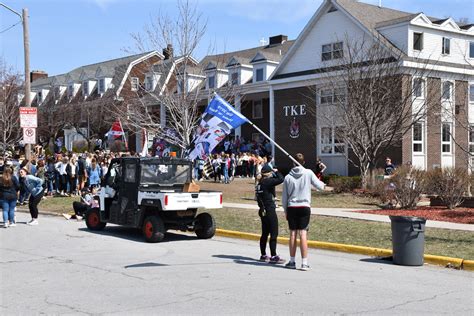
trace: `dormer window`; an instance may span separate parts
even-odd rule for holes
[[[215,76],[209,76],[208,79],[208,89],[214,89],[215,87]]]
[[[258,68],[260,69],[256,69],[256,82],[260,82],[264,80],[264,72],[263,68]]]
[[[145,79],[145,88],[148,92],[149,91],[153,90],[154,83],[154,79],[153,76],[147,76]]]
[[[237,71],[235,71],[231,73],[231,84],[234,85],[238,85],[239,81],[239,75]]]
[[[54,88],[54,99],[57,100],[60,98],[61,91],[59,86],[58,86]]]
[[[43,102],[43,96],[42,91],[39,91],[37,94],[37,103],[39,104]]]
[[[449,55],[450,53],[450,38],[443,37],[442,40],[442,54],[445,55]]]
[[[184,81],[183,79],[179,79],[177,84],[178,86],[178,93],[183,93],[184,91]]]
[[[449,81],[444,81],[442,87],[442,99],[445,100],[452,100],[453,88],[453,84]]]
[[[89,96],[89,83],[90,82],[87,81],[83,82],[82,87],[84,97],[85,96]]]
[[[67,90],[67,95],[69,99],[73,97],[74,93],[74,84],[69,84]]]
[[[138,91],[139,87],[139,78],[137,77],[132,77],[131,80],[131,90],[134,91]]]
[[[98,85],[98,93],[100,94],[104,94],[105,92],[105,78],[101,78],[100,80],[99,78]]]
[[[413,50],[421,51],[423,48],[423,33],[414,32],[413,35]]]

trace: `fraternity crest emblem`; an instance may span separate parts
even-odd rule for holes
[[[300,124],[296,119],[296,117],[293,117],[291,122],[290,125],[290,137],[294,139],[299,137],[300,129]]]

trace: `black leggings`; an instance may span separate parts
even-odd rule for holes
[[[269,241],[271,256],[277,256],[276,251],[278,232],[278,218],[276,214],[275,209],[271,209],[266,211],[266,216],[261,217],[262,227],[262,234],[260,240],[260,249],[262,255],[266,255],[266,244],[268,239],[268,235],[270,235],[270,241]]]
[[[32,194],[30,195],[29,204],[29,209],[32,219],[37,219],[38,217],[38,205],[42,199],[44,194],[44,190],[42,190],[38,195],[34,196]]]

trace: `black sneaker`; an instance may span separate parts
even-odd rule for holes
[[[280,264],[284,263],[285,259],[284,261],[280,256],[276,255],[277,256],[272,256],[269,261],[269,263],[274,264]]]
[[[293,262],[289,261],[286,265],[285,263],[285,268],[292,269],[296,269],[296,262]]]

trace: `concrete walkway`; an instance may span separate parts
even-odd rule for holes
[[[374,214],[358,213],[354,211],[364,210],[361,209],[333,208],[311,208],[311,213],[316,215],[331,216],[344,218],[348,218],[372,221],[385,222],[390,223],[389,215],[378,215]],[[470,224],[462,224],[447,222],[427,220],[426,227],[470,231],[474,231],[474,225]],[[224,202],[223,205],[224,207],[245,209],[258,210],[257,204],[233,203],[228,203]],[[276,211],[283,211],[283,207],[278,207]]]

